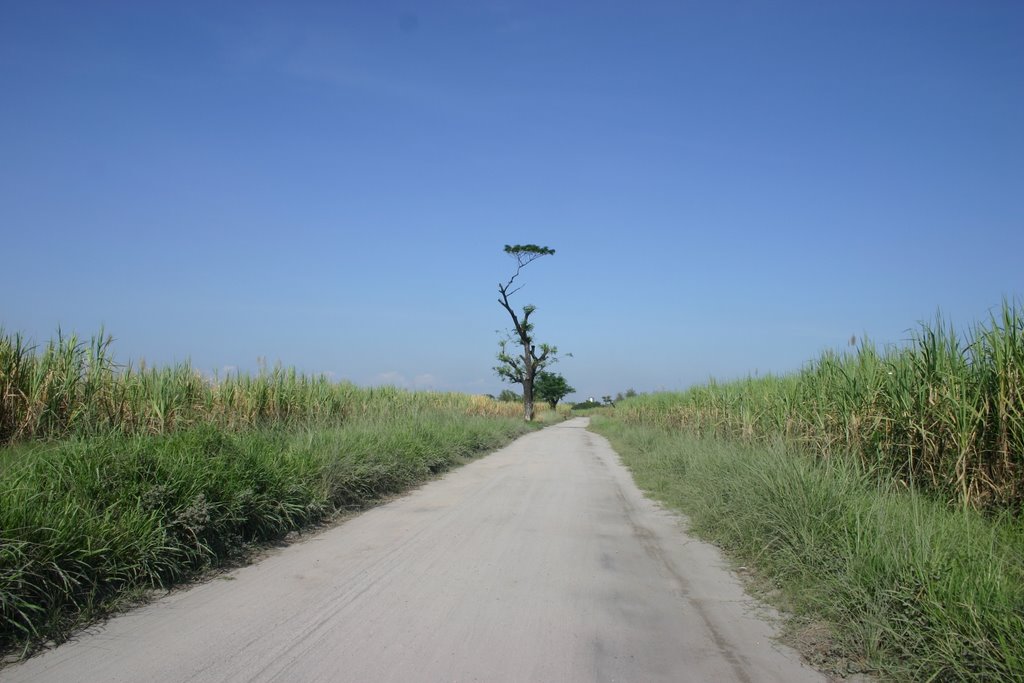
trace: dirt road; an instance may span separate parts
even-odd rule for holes
[[[198,681],[630,681],[783,681],[791,683],[824,679],[801,663],[797,655],[771,642],[772,630],[723,565],[714,548],[685,536],[677,520],[643,498],[605,440],[585,430],[586,419],[575,419],[529,435],[408,495],[270,555],[255,565],[183,591],[115,619],[68,644],[0,672],[2,681]]]

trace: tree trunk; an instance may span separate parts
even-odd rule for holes
[[[525,421],[533,421],[534,417],[534,399],[533,382],[531,377],[523,382],[524,416]]]

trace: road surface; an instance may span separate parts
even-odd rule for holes
[[[685,535],[678,519],[644,499],[606,440],[585,430],[586,418],[577,418],[529,435],[414,492],[273,553],[253,565],[165,597],[94,628],[69,643],[0,672],[1,681],[124,681],[128,682],[343,681],[553,681],[701,681],[822,681],[822,676],[801,663],[798,655],[772,641],[773,630],[712,547]]]

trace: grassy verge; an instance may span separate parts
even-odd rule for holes
[[[0,328],[0,653],[20,647],[24,653],[45,640],[61,641],[73,630],[144,590],[170,586],[242,556],[246,549],[403,490],[474,455],[491,450],[532,427],[522,422],[522,406],[467,394],[406,391],[392,387],[364,388],[279,366],[251,375],[206,376],[186,362],[164,367],[115,363],[111,337],[101,332],[87,341],[61,334],[40,346]],[[539,412],[541,422],[562,419],[565,413]]]
[[[771,444],[780,438],[807,452],[823,456],[857,460],[861,467],[871,470],[880,481],[897,481],[906,487],[923,489],[958,506],[1024,512],[1024,307],[1007,301],[985,321],[959,332],[940,319],[921,325],[907,344],[882,350],[864,342],[845,353],[826,352],[796,373],[697,386],[680,393],[661,393],[624,400],[614,410],[625,421],[673,428],[699,435],[750,443]]]
[[[356,508],[414,485],[469,458],[502,445],[531,427],[518,418],[463,414],[459,410],[423,409],[359,418],[350,417],[340,424],[229,431],[218,425],[198,425],[159,435],[113,433],[45,442],[27,442],[0,450],[0,651],[19,648],[24,652],[44,640],[62,641],[74,629],[117,606],[126,596],[148,588],[167,587],[239,557],[250,544],[269,541],[323,520],[339,510]]]
[[[991,517],[970,509],[954,509],[928,496],[884,488],[853,459],[816,459],[794,452],[781,442],[765,445],[739,444],[652,426],[629,425],[613,418],[595,417],[591,426],[610,439],[643,489],[689,516],[694,532],[721,545],[736,560],[752,567],[777,589],[775,600],[794,615],[790,625],[798,637],[820,632],[813,643],[801,643],[824,664],[846,670],[873,670],[901,680],[1024,680],[1024,525],[1010,516]]]

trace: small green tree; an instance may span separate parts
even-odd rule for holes
[[[498,396],[496,400],[503,402],[517,402],[521,401],[521,396],[515,392],[510,389],[503,389]]]
[[[499,376],[509,382],[521,384],[523,389],[524,418],[532,422],[534,415],[534,381],[538,372],[556,360],[557,348],[546,344],[540,344],[539,354],[533,339],[533,324],[528,320],[537,308],[532,305],[523,306],[520,318],[508,299],[523,286],[513,288],[514,282],[524,267],[540,257],[555,254],[555,249],[531,244],[521,245],[505,245],[504,251],[514,259],[517,265],[516,271],[505,284],[498,283],[499,298],[498,302],[509,314],[513,323],[513,329],[499,342],[500,350],[497,356],[499,364],[493,368]],[[509,345],[521,346],[521,351],[510,350]]]
[[[601,404],[592,398],[588,398],[586,401],[579,403],[574,404],[572,407],[575,410],[580,410],[587,409],[596,408],[601,406]]]
[[[561,399],[570,394],[575,392],[574,388],[570,386],[562,376],[558,374],[549,372],[540,372],[537,376],[535,382],[535,395],[542,400],[546,401],[550,406],[554,410]]]

